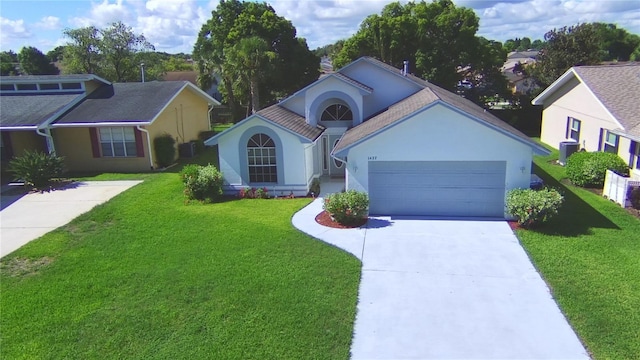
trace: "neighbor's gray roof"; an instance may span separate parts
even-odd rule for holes
[[[283,107],[276,104],[259,111],[256,114],[291,131],[312,141],[318,138],[325,128],[312,126],[305,122],[305,118]]]
[[[77,106],[53,124],[56,125],[86,123],[131,122],[142,122],[147,123],[152,121],[175,95],[188,83],[184,81],[155,81],[143,83],[115,83],[110,86],[104,86],[93,92]]]
[[[97,76],[93,74],[68,74],[66,75],[31,75],[9,76],[4,76],[0,77],[0,82],[18,82],[22,83],[27,82],[36,82],[67,81],[84,81],[97,80],[109,84],[110,82]]]
[[[406,75],[414,82],[423,85],[423,89],[391,106],[385,111],[348,130],[341,139],[333,151],[335,153],[360,141],[415,112],[424,107],[437,101],[441,101],[492,126],[521,139],[534,147],[539,148],[528,136],[506,123],[469,100],[412,75]],[[365,58],[371,63],[391,71],[400,73],[398,69],[374,59]]]
[[[626,132],[634,136],[640,137],[640,63],[632,63],[623,65],[580,66],[572,68],[579,77],[607,109],[621,124]]]
[[[42,95],[34,94],[18,94],[4,95],[0,95],[0,127],[38,126],[50,119],[50,117],[83,95],[79,94]]]

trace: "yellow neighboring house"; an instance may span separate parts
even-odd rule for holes
[[[168,132],[176,141],[176,145],[196,140],[199,133],[210,129],[209,114],[211,108],[220,103],[189,82],[183,81],[158,81],[142,83],[111,83],[94,75],[48,75],[44,76],[13,76],[0,78],[0,127],[2,160],[4,164],[11,157],[20,155],[27,149],[48,151],[64,157],[67,170],[77,172],[111,171],[116,172],[148,171],[157,168],[156,155],[153,149],[153,139]]]

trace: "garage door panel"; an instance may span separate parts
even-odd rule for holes
[[[369,190],[371,201],[370,212],[374,214],[397,215],[467,216],[481,216],[502,217],[504,212],[505,178],[506,162],[494,161],[485,162],[369,162]]]

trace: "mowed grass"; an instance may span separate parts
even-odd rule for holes
[[[563,185],[558,181],[565,177],[564,168],[550,163],[551,159],[557,159],[557,150],[550,157],[535,157],[536,173],[544,179],[546,184],[561,189],[565,196],[565,203],[558,217],[536,230],[518,230],[518,235],[530,256],[551,288],[554,296],[573,327],[594,359],[640,359],[640,220],[630,215],[618,205],[587,190],[569,185]]]
[[[67,225],[32,242],[1,260],[1,330],[0,359],[122,359],[126,358],[187,359],[347,359],[349,354],[360,274],[360,262],[346,253],[306,236],[292,228],[291,215],[308,203],[308,199],[282,200],[233,200],[213,204],[185,203],[179,178],[174,172],[149,175],[145,182],[86,213]]]

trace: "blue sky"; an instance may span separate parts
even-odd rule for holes
[[[142,33],[160,51],[172,53],[191,52],[199,30],[217,4],[218,0],[203,1],[195,0],[39,0],[1,0],[0,5],[0,49],[18,51],[24,46],[34,46],[44,52],[66,42],[61,32],[66,28],[75,28],[92,25],[102,27],[119,20],[132,27],[136,33]],[[585,22],[599,21],[615,23],[633,33],[640,34],[640,0],[513,0],[507,1],[485,0],[454,0],[455,5],[471,7],[480,18],[479,34],[490,39],[503,41],[510,38],[527,36],[533,39],[542,38],[545,32],[553,28]],[[274,0],[269,2],[278,14],[292,21],[298,31],[298,35],[306,38],[311,49],[348,37],[356,31],[361,21],[368,15],[378,12],[391,1],[367,0],[335,0],[331,1],[301,0]]]

